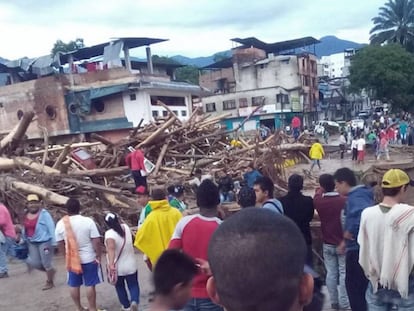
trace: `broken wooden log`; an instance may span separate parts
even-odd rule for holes
[[[34,116],[35,115],[33,111],[29,111],[24,113],[22,118],[16,126],[11,130],[9,134],[4,137],[0,142],[0,154],[3,152],[6,147],[10,145],[13,149],[17,146],[18,142],[22,139],[25,134],[27,130],[27,129],[32,121]]]
[[[55,193],[43,187],[11,179],[10,181],[10,185],[11,187],[23,192],[27,194],[33,193],[38,195],[46,201],[57,205],[64,205],[67,201],[69,198],[65,196]]]
[[[71,146],[72,149],[80,148],[85,147],[90,147],[97,146],[103,144],[100,142],[93,142],[91,143],[87,142],[84,142],[80,143],[75,143],[68,145],[57,146],[53,146],[47,150],[50,152],[61,151],[67,146]],[[26,152],[26,155],[39,155],[44,153],[44,149],[40,150],[38,150]]]
[[[71,150],[71,146],[69,145],[67,145],[62,151],[56,160],[52,168],[61,171],[62,163],[63,163],[70,152]]]
[[[57,170],[45,165],[44,166],[27,157],[17,157],[13,159],[16,165],[30,170],[36,173],[53,174],[59,174],[60,172],[61,171]]]
[[[76,179],[70,178],[61,178],[62,181],[75,185],[85,187],[92,189],[97,190],[108,193],[115,194],[121,194],[122,192],[122,190],[120,189],[104,186],[90,182],[81,181]]]
[[[107,146],[111,146],[114,144],[111,141],[104,137],[96,133],[92,133],[91,136],[91,138]]]
[[[73,171],[69,172],[70,177],[71,176],[88,176],[92,177],[99,176],[111,176],[120,175],[128,172],[129,168],[126,166],[119,166],[121,167],[107,168],[102,168],[89,170],[77,171]]]
[[[146,139],[142,142],[136,146],[136,148],[140,148],[140,147],[149,145],[152,142],[159,136],[176,121],[175,118],[172,117],[167,121],[156,131],[152,134]]]
[[[16,166],[16,164],[13,159],[6,158],[0,157],[0,171],[4,171],[14,169]]]
[[[157,174],[162,164],[162,162],[163,160],[169,145],[169,142],[166,142],[163,146],[160,153],[155,166],[153,173],[155,175]]]

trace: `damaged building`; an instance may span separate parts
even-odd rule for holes
[[[231,114],[225,121],[225,126],[229,129],[236,128],[244,118],[256,110],[254,116],[244,123],[243,130],[252,130],[257,128],[260,124],[264,124],[270,128],[281,128],[289,124],[294,116],[300,116],[306,125],[317,119],[316,107],[318,102],[317,59],[314,48],[319,41],[314,38],[309,37],[274,43],[265,43],[253,37],[244,39],[237,38],[231,40],[241,45],[232,50],[232,56],[203,68],[203,73],[200,77],[200,85],[212,91],[214,95],[203,97],[202,101],[205,112],[213,114]]]
[[[38,139],[43,137],[42,127],[54,143],[72,139],[80,134],[87,136],[91,133],[96,132],[110,140],[116,140],[127,135],[136,125],[149,123],[158,117],[167,116],[167,110],[156,103],[161,100],[183,121],[191,115],[193,99],[201,97],[205,91],[197,85],[175,81],[174,71],[182,65],[167,63],[153,63],[151,53],[150,45],[166,41],[165,39],[147,38],[135,38],[117,38],[105,43],[80,49],[66,54],[59,54],[55,57],[45,56],[33,60],[25,59],[0,64],[3,84],[0,88],[0,134],[8,133],[22,117],[24,112],[32,110],[37,115],[27,131],[28,139]],[[147,58],[143,60],[130,56],[129,49],[145,47]]]

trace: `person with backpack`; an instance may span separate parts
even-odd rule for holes
[[[264,176],[257,179],[254,183],[253,189],[254,189],[256,197],[256,205],[260,206],[266,209],[269,209],[279,214],[284,214],[283,206],[281,202],[273,197],[274,195],[274,186],[273,181],[269,177]]]

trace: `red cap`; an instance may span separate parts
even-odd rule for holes
[[[149,195],[149,193],[145,186],[138,186],[136,189],[136,193],[138,194],[145,195]]]

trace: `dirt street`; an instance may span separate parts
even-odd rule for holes
[[[55,284],[55,288],[47,291],[42,291],[42,287],[45,281],[45,274],[38,271],[33,271],[30,275],[27,271],[26,265],[22,262],[15,260],[9,266],[9,278],[0,279],[0,310],[17,311],[27,310],[40,311],[74,311],[75,307],[69,295],[68,287],[66,284],[66,272],[64,260],[63,256],[56,256],[55,260],[57,271]],[[107,283],[102,283],[97,286],[97,302],[99,307],[111,311],[120,310],[120,304],[118,301],[114,287]],[[150,273],[142,259],[142,255],[136,254],[139,274],[139,281],[141,292],[141,296],[140,310],[146,310],[148,306],[148,302],[149,294],[152,289],[150,279]],[[88,306],[84,289],[82,295],[82,302],[84,306]]]

